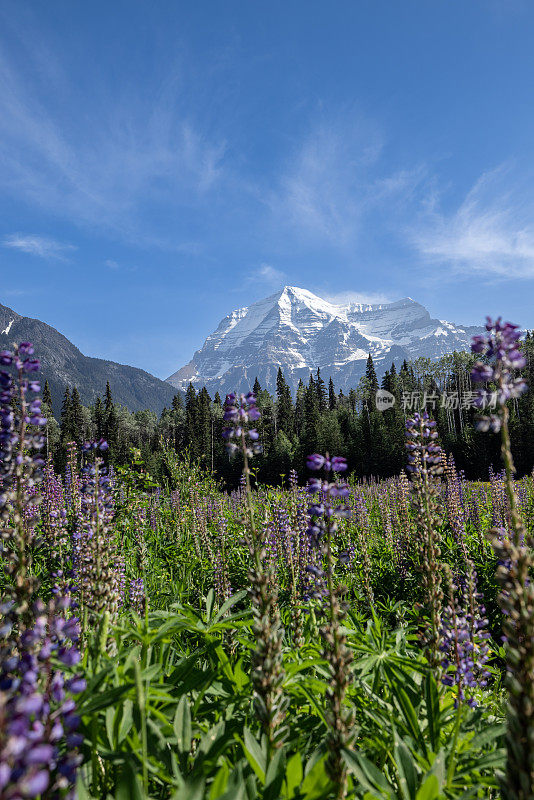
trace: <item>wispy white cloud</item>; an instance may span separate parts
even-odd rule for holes
[[[158,208],[171,219],[179,206],[195,207],[217,185],[223,172],[226,144],[223,137],[213,138],[187,114],[173,70],[169,68],[167,81],[155,91],[142,93],[121,84],[121,95],[109,97],[113,89],[95,80],[92,85],[92,94],[86,96],[86,106],[80,114],[78,89],[69,83],[66,71],[56,61],[52,70],[47,52],[33,55],[27,75],[0,44],[0,188],[70,220],[120,232],[132,239],[158,241],[173,246],[173,237],[166,239],[156,223],[151,229],[147,209]],[[49,83],[43,87],[38,77],[45,68]],[[61,106],[48,101],[57,95],[63,97]],[[39,57],[43,62],[43,70],[34,61]]]
[[[274,288],[282,287],[287,281],[287,275],[282,271],[266,263],[263,263],[254,275],[254,281],[260,281],[265,285]]]
[[[378,126],[358,115],[350,113],[335,115],[318,123],[297,146],[292,158],[281,177],[279,189],[270,196],[270,204],[277,221],[284,226],[289,226],[310,240],[322,240],[331,245],[343,247],[353,244],[360,232],[364,217],[369,212],[388,207],[413,187],[420,177],[419,170],[402,170],[385,172],[381,160],[384,143],[384,134]]]
[[[411,229],[410,238],[423,257],[449,265],[454,272],[485,274],[492,278],[534,278],[534,201],[524,176],[520,179],[512,165],[503,165],[497,169],[484,173],[477,181],[457,208],[449,213],[440,210],[438,197],[434,196],[420,219],[416,230]]]
[[[6,236],[3,240],[3,246],[12,249],[18,250],[22,252],[49,260],[58,260],[63,261],[68,260],[68,255],[77,249],[74,245],[62,242],[52,238],[33,234],[26,234],[16,233]]]
[[[332,293],[318,292],[322,297],[335,305],[359,304],[368,305],[374,305],[392,302],[392,298],[383,293],[379,292],[360,293],[360,292],[349,291]]]

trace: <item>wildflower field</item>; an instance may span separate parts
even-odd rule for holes
[[[508,432],[508,406],[525,388],[513,371],[524,364],[515,326],[488,321],[487,335],[472,343],[482,362],[475,369],[483,412],[485,392],[498,392],[498,407],[477,424],[502,436],[502,464],[480,482],[467,481],[440,446],[433,421],[422,411],[406,421],[407,469],[391,480],[356,482],[344,458],[311,453],[306,475],[293,473],[284,488],[258,485],[254,477],[257,409],[254,396],[227,396],[225,442],[244,459],[240,488],[226,493],[209,472],[166,447],[167,484],[156,483],[135,450],[128,466],[109,467],[105,440],[71,447],[65,474],[56,474],[50,461],[39,457],[43,448],[38,359],[27,342],[1,355],[0,501],[2,545],[0,624],[0,800],[32,798],[220,800],[354,798],[365,800],[526,799],[534,798],[534,590],[531,581],[534,484],[531,476],[515,478]]]

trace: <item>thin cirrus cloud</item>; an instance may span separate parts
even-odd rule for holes
[[[326,300],[334,305],[343,306],[351,304],[362,305],[377,305],[392,302],[392,298],[383,293],[378,292],[364,293],[349,291],[344,292],[330,293],[326,293],[317,292]]]
[[[282,271],[268,264],[263,263],[254,275],[254,280],[259,281],[267,288],[277,289],[284,285],[287,280],[286,274]]]
[[[55,260],[64,261],[68,260],[68,255],[77,249],[74,245],[59,241],[52,238],[34,234],[23,234],[17,233],[6,236],[3,240],[4,247],[22,252],[48,260]]]
[[[157,91],[144,96],[123,86],[120,95],[112,103],[102,102],[107,89],[95,82],[82,125],[76,106],[76,91],[57,62],[46,91],[52,96],[56,88],[65,100],[62,109],[43,103],[37,68],[28,76],[0,49],[0,185],[4,190],[75,222],[99,226],[134,240],[163,241],[172,247],[172,239],[151,231],[145,211],[158,208],[172,219],[176,207],[200,204],[222,176],[226,145],[222,138],[215,141],[203,133],[181,106],[175,79],[171,74]],[[48,56],[45,52],[41,57],[46,63]],[[91,105],[99,111],[91,114]]]
[[[449,213],[442,212],[435,197],[421,219],[418,229],[411,232],[410,238],[413,244],[424,258],[452,266],[451,274],[463,273],[469,276],[474,272],[492,279],[521,278],[534,278],[534,206],[529,189],[524,179],[518,179],[510,165],[504,165],[496,169],[484,173],[476,182],[458,207]]]
[[[296,146],[290,162],[280,178],[278,189],[270,194],[269,203],[272,213],[278,224],[289,228],[307,239],[320,240],[330,245],[343,248],[354,243],[360,233],[363,220],[368,214],[385,209],[391,210],[399,198],[411,193],[421,178],[421,169],[387,170],[382,159],[384,136],[380,128],[369,120],[352,113],[333,115],[311,127],[310,132]]]

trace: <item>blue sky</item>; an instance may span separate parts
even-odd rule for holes
[[[56,326],[86,353],[136,365],[164,378],[185,363],[223,316],[290,283],[326,296],[393,300],[408,295],[424,303],[435,317],[476,324],[489,312],[534,328],[534,5],[528,0],[268,0],[235,0],[78,2],[55,0],[49,3],[0,2],[0,302]]]

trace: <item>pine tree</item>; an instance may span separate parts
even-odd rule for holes
[[[369,353],[366,366],[366,379],[369,391],[374,395],[379,387],[378,380],[375,369],[373,361],[371,354]]]
[[[205,463],[211,463],[212,437],[211,412],[211,399],[205,386],[197,395],[196,402],[197,407],[196,412],[196,436],[199,455],[205,459]]]
[[[118,447],[119,431],[118,420],[111,392],[109,381],[107,381],[104,402],[104,439],[108,442],[110,458],[116,457]]]
[[[305,403],[306,389],[301,379],[300,378],[296,394],[294,415],[296,434],[299,438],[304,427],[305,417]]]
[[[172,402],[172,410],[174,411],[178,411],[183,409],[184,408],[183,401],[181,396],[182,395],[178,393],[174,395]]]
[[[321,414],[325,412],[328,406],[327,402],[327,398],[326,387],[324,382],[321,377],[320,373],[320,369],[318,367],[316,375],[316,384],[315,382],[317,398],[318,405],[318,409]]]
[[[348,395],[349,407],[351,411],[352,416],[355,416],[356,412],[357,396],[356,391],[352,388],[351,388]]]
[[[104,402],[105,410],[108,415],[113,407],[113,401],[109,381],[107,381],[106,386]]]
[[[71,396],[69,387],[66,387],[63,398],[61,413],[61,419],[60,423],[61,431],[61,439],[63,444],[65,445],[69,442],[74,440],[72,411]]]
[[[281,367],[279,366],[276,383],[276,393],[277,397],[276,404],[276,412],[277,430],[282,432],[288,437],[292,437],[294,426],[294,419],[293,406],[290,388],[286,381]]]
[[[216,391],[214,398],[214,404],[220,407],[221,405],[222,407],[222,403],[220,395],[218,391]]]
[[[309,454],[315,452],[320,452],[321,444],[319,440],[319,427],[320,419],[319,402],[316,382],[314,380],[311,374],[304,399],[304,424],[300,442],[302,451],[301,454],[303,460]]]
[[[196,440],[197,418],[196,390],[190,382],[186,392],[185,405],[186,416],[185,427],[185,435],[186,443],[190,448],[192,456],[196,457],[199,453],[198,444]]]
[[[256,376],[253,387],[253,392],[256,398],[257,399],[260,394],[262,390],[260,383],[257,376]]]
[[[70,409],[72,425],[72,438],[80,445],[85,438],[84,421],[82,407],[79,393],[77,387],[75,386],[72,391],[71,398],[71,409]]]
[[[51,412],[52,406],[52,397],[50,387],[48,381],[49,380],[45,380],[44,390],[43,391],[42,400],[43,404],[47,406],[47,407]]]
[[[105,438],[105,412],[103,403],[101,398],[97,396],[93,410],[93,417],[95,429],[96,437],[97,440],[100,440],[101,438]]]
[[[328,395],[329,401],[328,399],[329,410],[331,411],[335,410],[337,404],[337,400],[335,392],[335,389],[332,377],[330,377],[328,387]]]

